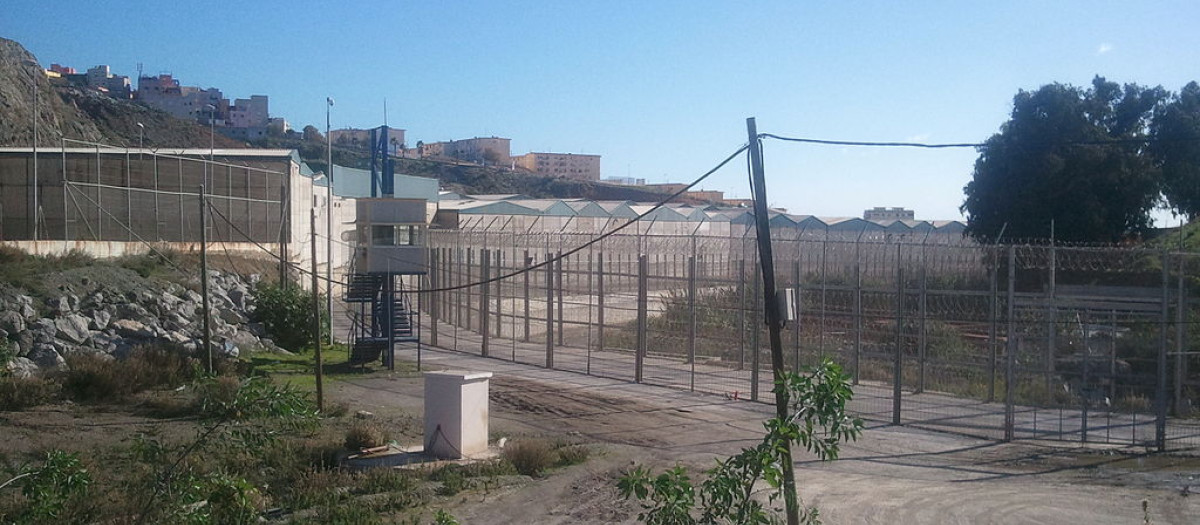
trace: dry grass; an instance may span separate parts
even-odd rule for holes
[[[358,421],[353,424],[346,432],[344,444],[345,448],[352,451],[381,446],[387,443],[390,438],[387,432],[378,425],[372,422]]]
[[[0,411],[21,411],[54,401],[58,395],[59,387],[57,383],[36,377],[25,378],[9,377],[0,377]]]

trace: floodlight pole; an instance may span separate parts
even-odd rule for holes
[[[775,383],[776,417],[781,421],[787,421],[790,401],[787,388],[784,384],[784,369],[781,332],[782,324],[775,282],[773,254],[771,243],[764,171],[761,146],[756,127],[755,118],[747,118],[747,127],[752,174],[754,210],[757,232],[757,242],[763,278],[766,320],[768,326],[771,349],[773,378]],[[783,488],[788,525],[799,525],[799,510],[790,440],[783,440],[780,453],[783,470]]]

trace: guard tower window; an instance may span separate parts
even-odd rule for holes
[[[417,246],[421,244],[422,228],[416,225],[372,225],[371,230],[371,244],[374,246]]]

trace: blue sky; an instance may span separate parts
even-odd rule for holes
[[[325,96],[334,97],[333,127],[381,125],[386,98],[390,125],[407,129],[409,143],[495,135],[512,138],[513,153],[545,151],[601,154],[603,176],[633,176],[657,182],[692,180],[746,141],[744,118],[756,116],[760,132],[825,139],[978,143],[994,133],[1007,117],[1014,93],[1056,81],[1086,86],[1096,73],[1118,82],[1161,85],[1173,91],[1200,77],[1200,2],[1013,1],[1001,2],[913,1],[904,2],[696,1],[327,2],[258,0],[242,2],[83,1],[5,0],[0,35],[21,42],[46,66],[54,62],[79,68],[108,63],[116,73],[134,76],[139,61],[147,74],[172,73],[185,84],[220,88],[230,98],[269,94],[272,115],[285,117],[297,128],[310,123],[324,129]],[[873,206],[905,206],[924,219],[955,219],[977,153],[972,150],[881,150],[767,142],[765,154],[770,202],[796,213],[852,217]],[[710,177],[702,186],[744,197],[749,195],[743,163]]]

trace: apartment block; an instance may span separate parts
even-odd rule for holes
[[[418,145],[418,153],[423,158],[439,158],[454,159],[488,165],[508,165],[511,161],[511,139],[492,136],[431,143],[422,143]]]
[[[531,152],[524,155],[513,157],[514,164],[531,172],[542,175],[579,180],[600,181],[600,155],[560,153]]]

